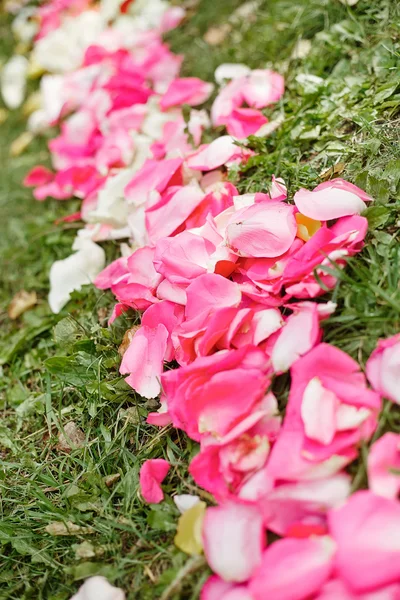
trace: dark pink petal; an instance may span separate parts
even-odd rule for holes
[[[160,503],[164,497],[160,484],[165,478],[170,468],[169,463],[163,459],[150,459],[145,461],[140,470],[140,488],[143,499],[149,503]]]

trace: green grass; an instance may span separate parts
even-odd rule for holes
[[[89,287],[76,294],[61,315],[53,316],[47,307],[48,271],[53,260],[69,255],[75,225],[54,225],[55,219],[75,210],[76,202],[37,204],[20,182],[28,168],[47,159],[45,140],[36,140],[22,156],[10,159],[8,146],[24,129],[24,118],[19,110],[1,127],[0,232],[1,276],[0,295],[0,360],[2,372],[0,383],[0,511],[0,600],[67,599],[86,575],[100,573],[125,589],[129,599],[196,599],[208,568],[195,564],[181,584],[169,588],[189,559],[174,547],[173,538],[178,515],[169,493],[195,490],[186,467],[197,446],[181,433],[168,428],[160,431],[143,421],[152,404],[137,397],[118,375],[118,347],[125,329],[135,323],[135,314],[108,330],[104,320],[112,305],[112,297]],[[242,192],[265,190],[272,174],[286,178],[291,196],[299,186],[314,187],[326,169],[343,162],[342,176],[368,190],[377,200],[367,213],[371,228],[365,248],[340,275],[333,297],[339,310],[325,323],[325,339],[349,352],[363,365],[377,339],[400,331],[399,242],[400,218],[400,133],[400,3],[393,0],[362,0],[353,8],[344,7],[338,0],[272,0],[261,2],[253,18],[234,23],[232,32],[220,46],[210,47],[202,38],[209,27],[223,24],[241,3],[237,0],[201,0],[190,19],[178,30],[168,35],[174,51],[185,53],[184,73],[211,80],[216,66],[223,62],[244,62],[253,67],[272,66],[286,75],[287,89],[281,104],[265,113],[272,119],[284,114],[284,124],[267,139],[251,139],[251,145],[258,153],[241,172],[231,176]],[[138,469],[148,457],[166,457],[174,466],[165,484],[166,502],[156,507],[144,506],[138,497]],[[36,290],[40,304],[12,323],[5,312],[12,296],[21,289]],[[58,435],[71,420],[85,433],[85,446],[66,452],[58,448]],[[52,536],[45,530],[48,524],[61,521],[92,528],[70,536]],[[399,410],[386,408],[382,415],[379,433],[388,428],[400,432]],[[365,450],[351,468],[355,487],[365,486]],[[7,20],[1,20],[1,51],[3,58],[11,54],[13,45]],[[291,58],[295,44],[300,38],[311,41],[311,52],[301,60]],[[106,486],[106,477],[117,475],[111,488]],[[110,257],[117,250],[111,243],[107,248]]]

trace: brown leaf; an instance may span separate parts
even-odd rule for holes
[[[60,432],[58,438],[59,442],[56,449],[68,452],[74,449],[83,447],[86,441],[86,437],[82,430],[72,421],[71,421],[66,424],[64,428],[64,432]]]
[[[108,488],[112,487],[120,478],[122,476],[118,473],[116,473],[104,477],[103,479],[105,484]]]
[[[345,167],[345,163],[341,162],[337,163],[333,166],[323,171],[319,175],[321,179],[326,180],[330,179],[333,175],[339,175],[344,171]]]
[[[212,46],[216,46],[221,44],[226,38],[232,30],[232,25],[226,23],[218,27],[213,27],[209,28],[207,32],[204,34],[203,38],[205,42]]]
[[[64,522],[53,522],[45,527],[46,531],[51,535],[56,536],[68,536],[90,534],[94,534],[95,532],[93,528],[80,526],[70,521]]]
[[[15,320],[26,311],[28,310],[37,304],[37,296],[36,292],[29,292],[22,290],[17,292],[10,303],[8,307],[8,315],[10,319]]]
[[[136,333],[140,326],[136,325],[126,331],[124,335],[123,339],[118,349],[118,352],[122,358],[131,342],[134,335]]]

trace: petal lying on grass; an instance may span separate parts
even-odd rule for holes
[[[125,593],[119,588],[112,586],[104,576],[95,576],[88,578],[79,589],[77,593],[72,596],[70,600],[125,600]]]
[[[49,304],[51,309],[54,313],[58,313],[68,301],[72,292],[76,290],[80,290],[82,286],[93,282],[97,276],[105,266],[105,252],[100,246],[88,239],[81,239],[77,238],[73,248],[79,250],[65,259],[54,262],[50,270],[50,281]]]
[[[197,151],[189,156],[186,161],[188,166],[193,170],[208,171],[215,169],[235,159],[243,157],[245,154],[243,150],[234,143],[234,139],[230,136],[221,136],[209,144],[202,147]]]
[[[357,194],[353,189],[349,189],[343,186],[339,186],[323,184],[312,191],[302,189],[297,192],[294,197],[294,202],[301,213],[307,217],[316,220],[326,221],[337,218],[359,214],[365,210],[366,206],[363,200],[367,199],[364,193]]]
[[[140,482],[140,488],[143,499],[148,503],[159,503],[163,500],[164,496],[162,489],[160,485],[167,475],[170,468],[169,463],[163,459],[149,459],[144,462],[140,470],[140,474],[139,478]]]

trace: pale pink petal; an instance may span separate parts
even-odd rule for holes
[[[336,188],[332,186],[319,190],[310,191],[305,189],[301,189],[295,194],[294,199],[296,206],[302,214],[312,219],[325,221],[338,218],[362,213],[366,208],[366,206],[361,198],[353,192],[342,188]]]
[[[209,171],[217,168],[237,158],[241,158],[244,154],[243,150],[235,144],[233,138],[230,136],[221,136],[209,144],[205,145],[187,158],[187,163],[188,167],[194,170]]]
[[[252,71],[249,77],[247,77],[246,82],[242,89],[243,98],[249,106],[257,108],[263,108],[278,101],[283,96],[284,90],[284,79],[280,74],[266,69],[266,70],[257,69]]]
[[[366,371],[368,379],[376,391],[398,404],[400,404],[400,333],[385,340],[380,340],[376,348],[371,355],[366,364]]]
[[[189,283],[197,277],[207,272],[207,264],[211,253],[215,247],[201,237],[185,231],[172,238],[163,238],[157,241],[154,262],[156,270],[163,275],[172,283],[180,284]]]
[[[235,587],[235,585],[225,581],[219,577],[215,575],[208,578],[201,591],[200,600],[223,600],[226,593],[227,593]]]
[[[352,193],[356,195],[360,198],[365,202],[371,201],[374,199],[364,191],[355,185],[341,178],[337,178],[332,180],[324,182],[318,185],[315,190],[319,191],[328,188],[340,189],[345,190]]]
[[[160,28],[161,32],[165,33],[173,29],[179,25],[184,18],[186,13],[185,8],[178,6],[169,6],[162,16]]]
[[[208,508],[206,512],[203,527],[204,551],[210,567],[223,579],[230,582],[243,582],[250,578],[255,569],[260,563],[263,549],[266,542],[262,516],[256,507],[237,503],[228,503],[220,506]]]
[[[293,313],[286,322],[273,347],[271,357],[273,367],[276,373],[281,373],[287,371],[296,360],[308,352],[317,342],[320,336],[317,305],[315,303],[312,307]]]
[[[163,369],[163,361],[167,347],[168,331],[164,325],[159,324],[155,329],[143,326],[136,332],[130,344],[123,357],[120,369],[121,374],[129,374],[125,381],[142,396],[146,398],[154,398],[158,396],[161,389],[160,384],[161,376]]]
[[[395,433],[387,432],[371,446],[368,456],[368,476],[369,488],[376,494],[395,499],[398,495],[400,491],[400,435]]]
[[[213,103],[211,110],[211,117],[213,125],[216,126],[225,125],[233,110],[242,106],[243,102],[242,88],[246,80],[246,77],[239,77],[234,79],[224,87],[220,91]]]
[[[308,438],[313,439],[323,444],[330,444],[334,437],[336,430],[336,408],[339,402],[334,393],[324,388],[317,376],[309,382],[304,391],[301,409],[301,416],[304,424],[305,432]]]
[[[329,517],[330,532],[337,543],[336,569],[339,576],[356,592],[366,592],[399,581],[400,575],[400,505],[398,501],[375,495],[369,491],[359,491],[352,495],[344,506],[330,512]]]
[[[143,499],[148,503],[159,503],[163,500],[164,495],[160,485],[168,473],[170,466],[166,460],[162,459],[149,459],[144,462],[140,470],[140,489]]]
[[[282,539],[275,542],[265,551],[260,565],[249,584],[249,589],[254,600],[265,600],[269,598],[276,600],[307,600],[317,592],[329,576],[333,568],[333,560],[336,546],[330,538],[325,537],[314,537],[307,539]]]
[[[245,257],[275,257],[284,254],[290,247],[295,238],[297,229],[293,207],[281,202],[271,201],[257,203],[234,214],[230,220],[226,230],[226,237],[229,247],[238,254]]]

